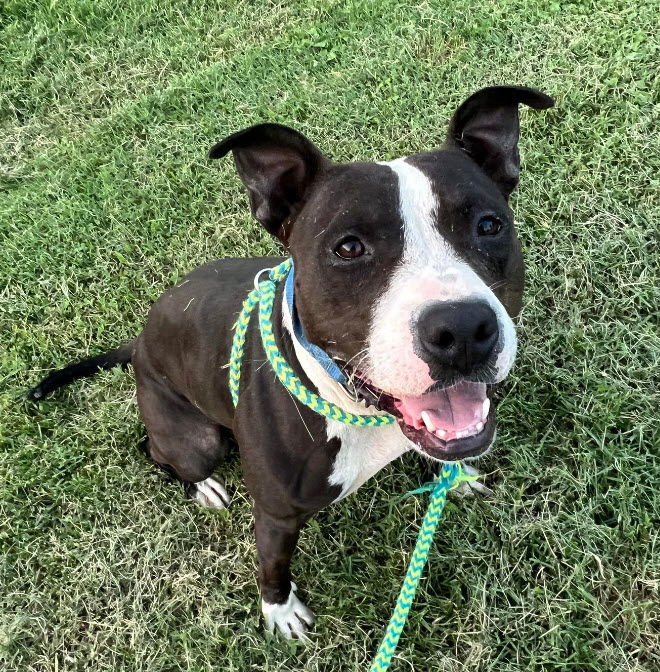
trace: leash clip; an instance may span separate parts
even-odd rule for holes
[[[273,269],[271,268],[264,268],[257,272],[255,276],[254,281],[254,286],[255,290],[258,290],[260,281],[259,279],[262,274],[266,272],[270,273]]]

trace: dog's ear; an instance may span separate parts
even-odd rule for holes
[[[519,134],[519,122],[518,105],[524,104],[536,109],[546,109],[554,106],[554,100],[546,94],[534,89],[518,86],[494,86],[479,90],[462,103],[453,116],[449,128],[446,145],[458,147],[468,154],[495,183],[507,199],[518,183],[520,166],[518,146]]]
[[[248,191],[252,214],[267,230],[286,244],[289,232],[289,224],[303,206],[311,184],[322,168],[330,163],[314,145],[300,133],[288,127],[272,123],[264,123],[236,132],[212,147],[208,158],[219,159],[232,150],[237,171]]]

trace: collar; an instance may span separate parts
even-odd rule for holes
[[[284,289],[284,299],[288,307],[293,329],[293,335],[300,344],[321,366],[330,377],[337,382],[343,385],[347,382],[346,378],[344,374],[326,352],[319,347],[309,341],[306,337],[295,307],[294,294],[294,267],[292,262],[291,268],[287,276]]]

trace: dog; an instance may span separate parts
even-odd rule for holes
[[[382,427],[356,427],[325,418],[295,400],[275,377],[265,358],[255,315],[247,328],[238,405],[234,409],[228,384],[228,366],[234,322],[260,271],[278,265],[283,258],[222,259],[202,265],[157,300],[139,337],[115,350],[52,373],[28,393],[35,401],[73,380],[116,365],[133,364],[139,410],[145,425],[150,457],[182,481],[191,497],[207,507],[226,508],[230,496],[214,472],[222,461],[228,431],[238,442],[245,482],[252,497],[262,610],[268,630],[303,640],[315,617],[297,595],[289,568],[302,527],[319,510],[347,496],[387,464],[412,449],[436,462],[466,461],[487,453],[493,441],[497,422],[492,393],[513,367],[517,345],[513,319],[520,311],[525,269],[508,199],[519,180],[519,104],[545,110],[555,104],[547,94],[522,86],[494,86],[477,91],[456,109],[441,147],[390,161],[335,164],[299,132],[280,124],[264,123],[234,133],[211,148],[209,157],[216,160],[232,152],[237,171],[248,192],[252,214],[286,249],[294,264],[285,284],[278,287],[273,314],[274,335],[283,356],[306,386],[346,411],[362,415],[392,413],[398,422]]]

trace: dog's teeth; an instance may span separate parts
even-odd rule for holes
[[[436,432],[436,428],[433,423],[428,412],[423,410],[421,413],[421,417],[428,431],[432,433]]]
[[[480,422],[477,423],[475,427],[477,432],[481,432],[482,431],[484,427],[484,423],[480,421]]]
[[[441,429],[438,429],[435,433],[438,438],[443,439],[446,437],[446,431]]]
[[[457,439],[461,439],[466,437],[470,435],[470,431],[468,430],[464,430],[462,431],[456,432],[456,437]]]
[[[489,398],[486,398],[483,403],[482,410],[482,416],[484,420],[488,417],[489,412],[491,403]]]

